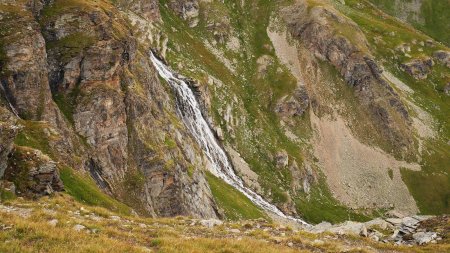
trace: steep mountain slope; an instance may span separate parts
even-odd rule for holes
[[[412,1],[408,0],[397,0],[393,1],[379,0],[369,0],[374,4],[387,12],[387,13],[411,24],[418,29],[423,31],[435,39],[444,43],[448,46],[450,45],[450,36],[448,32],[450,29],[450,15],[448,11],[450,7],[450,1],[432,0],[416,0]]]
[[[183,75],[196,95],[204,117],[244,185],[288,215],[302,218],[313,223],[324,221],[365,220],[392,210],[408,214],[441,214],[450,212],[449,86],[450,78],[450,51],[447,47],[384,13],[367,1],[306,0],[273,2],[269,0],[251,1],[142,0],[126,1],[88,0],[52,1],[4,0],[0,3],[0,137],[0,176],[9,190],[13,181],[19,195],[33,197],[62,190],[61,178],[67,192],[79,200],[128,213],[155,216],[185,216],[233,219],[267,217],[263,211],[241,193],[211,174],[216,165],[184,116],[189,113],[169,83],[159,77],[150,57],[152,51],[175,71]],[[116,201],[98,191],[97,186]]]
[[[28,1],[15,1],[2,3],[2,48],[4,57],[2,61],[2,95],[5,106],[14,108],[20,118],[19,124],[25,126],[16,138],[13,153],[21,152],[23,146],[39,149],[60,165],[60,169],[67,167],[88,172],[102,189],[133,207],[142,214],[170,216],[179,214],[212,217],[218,215],[202,170],[205,159],[176,116],[174,105],[167,88],[160,82],[148,57],[148,52],[142,44],[138,44],[129,27],[129,23],[115,7],[106,1],[52,1],[30,7]],[[31,169],[22,163],[10,163],[8,171],[26,171]],[[10,178],[6,173],[6,179],[16,182],[18,178]],[[151,8],[149,18],[153,16]]]

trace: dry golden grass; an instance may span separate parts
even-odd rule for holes
[[[198,220],[187,217],[161,218],[157,219],[123,215],[119,215],[103,208],[83,205],[66,194],[59,194],[50,198],[43,198],[38,201],[31,201],[19,199],[6,203],[0,203],[0,252],[152,252],[221,252],[260,252],[264,253],[281,252],[410,252],[450,252],[450,245],[431,245],[424,247],[402,247],[389,244],[377,243],[365,238],[327,234],[312,234],[302,231],[297,231],[261,221],[245,221],[229,223],[211,228],[206,228],[199,224]],[[73,229],[78,224],[87,227],[79,232]],[[54,227],[48,222],[56,218],[58,222]],[[239,229],[239,233],[230,232],[232,228]]]

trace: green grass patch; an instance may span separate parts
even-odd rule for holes
[[[450,24],[450,17],[449,13],[450,5],[450,1],[444,0],[423,0],[421,4],[421,8],[417,10],[417,13],[406,13],[407,19],[406,21],[408,22],[418,29],[426,33],[435,39],[441,41],[450,46]],[[396,4],[397,1],[389,0],[369,0],[374,4],[391,15],[398,17],[402,14],[406,14],[402,10],[403,8],[402,4],[406,4],[417,5],[410,0],[402,0],[400,4]],[[414,17],[418,15],[419,21]]]
[[[78,201],[89,205],[98,206],[106,208],[119,213],[127,215],[131,214],[131,208],[123,204],[102,192],[91,178],[75,171],[73,169],[66,167],[62,167],[60,170],[60,176],[64,184],[66,192],[72,196]]]
[[[4,202],[10,200],[12,200],[16,198],[15,194],[10,191],[8,191],[4,189],[0,188],[0,202]]]
[[[296,201],[297,210],[299,210],[303,218],[309,222],[315,223],[319,223],[323,221],[327,221],[333,223],[338,223],[349,220],[356,221],[365,221],[370,220],[370,216],[353,211],[339,203],[339,202],[332,197],[331,193],[327,187],[325,182],[321,182],[319,185],[312,188],[309,196],[302,197]]]
[[[244,195],[220,179],[211,174],[212,173],[206,172],[206,178],[210,186],[213,195],[216,202],[224,211],[226,218],[230,220],[251,219],[263,218],[267,218],[263,211],[256,206]]]
[[[49,138],[60,138],[53,135],[48,131],[43,130],[45,129],[49,129],[49,125],[45,122],[33,121],[25,121],[21,120],[19,123],[24,127],[19,133],[16,138],[14,142],[16,145],[21,146],[29,147],[37,149],[50,156],[52,155],[51,148],[49,142]]]

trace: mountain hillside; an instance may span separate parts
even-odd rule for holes
[[[0,229],[0,236],[14,243],[4,251],[20,251],[19,223],[16,210],[29,206],[61,205],[64,212],[81,207],[106,208],[109,216],[120,216],[132,223],[136,219],[166,224],[171,228],[161,234],[147,238],[141,234],[129,244],[120,244],[124,251],[135,251],[139,245],[150,244],[150,249],[165,252],[183,251],[184,243],[176,248],[164,248],[178,237],[189,238],[184,228],[192,220],[228,221],[222,228],[195,231],[203,245],[196,251],[211,250],[210,243],[229,244],[228,238],[236,238],[231,230],[249,221],[294,228],[298,231],[279,245],[280,231],[247,231],[244,243],[282,250],[328,251],[313,241],[332,242],[322,236],[349,230],[370,238],[338,238],[340,247],[372,247],[374,252],[408,251],[391,245],[437,243],[435,250],[444,252],[448,244],[448,217],[450,210],[450,59],[447,1],[309,0],[253,1],[175,0],[0,0],[0,201],[0,213],[9,223],[0,222],[0,228],[11,225],[14,229]],[[110,231],[102,222],[83,226],[100,231],[99,240],[106,243],[108,235],[116,234],[115,240],[126,240],[117,222]],[[30,213],[35,231],[54,214]],[[63,249],[40,242],[25,249],[59,251]],[[65,236],[72,236],[73,230],[57,225]],[[232,251],[252,252],[252,247],[240,249],[237,243]],[[377,228],[381,219],[388,228]],[[387,244],[385,250],[374,238]],[[103,251],[97,247],[85,251]],[[311,239],[297,241],[297,236]],[[54,235],[46,234],[44,242]],[[413,247],[418,252],[428,249]]]
[[[413,0],[415,1],[403,0],[388,1],[382,0],[369,0],[377,6],[384,10],[388,13],[398,18],[411,24],[418,29],[423,31],[435,39],[444,43],[448,46],[450,43],[450,36],[448,32],[450,29],[450,15],[448,11],[450,7],[450,1],[432,0]]]

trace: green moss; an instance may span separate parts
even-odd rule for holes
[[[90,205],[103,207],[119,213],[128,215],[131,214],[131,208],[121,203],[109,196],[102,192],[91,178],[81,174],[68,167],[62,167],[60,170],[60,176],[64,184],[66,192],[72,196],[78,201]]]
[[[248,219],[267,218],[263,211],[257,207],[244,195],[220,179],[211,174],[212,173],[206,172],[206,177],[211,189],[213,195],[216,202],[224,211],[226,218],[232,220]]]

